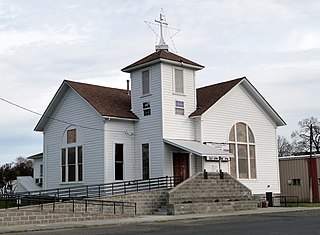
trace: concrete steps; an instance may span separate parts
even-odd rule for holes
[[[208,178],[204,179],[203,173],[201,172],[188,179],[169,191],[168,196],[168,214],[184,214],[207,213],[216,213],[230,211],[254,209],[257,209],[257,203],[254,199],[250,190],[245,186],[228,174],[224,173],[224,179],[220,179],[219,173],[208,173]]]

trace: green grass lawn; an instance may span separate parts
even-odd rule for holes
[[[16,207],[17,206],[16,204],[16,200],[14,199],[12,200],[5,200],[7,201],[3,200],[0,200],[0,209],[8,208],[12,207]]]
[[[300,202],[299,201],[298,206],[296,202],[295,203],[291,202],[287,202],[287,206],[290,207],[297,207],[295,206],[304,207],[320,207],[320,203],[319,202],[311,203],[304,203]],[[285,204],[283,203],[281,203],[281,206],[285,206]]]

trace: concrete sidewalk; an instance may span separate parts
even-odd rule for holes
[[[305,211],[316,210],[320,210],[320,207],[270,207],[268,208],[259,208],[256,210],[249,210],[230,212],[215,214],[199,214],[177,215],[153,215],[139,216],[126,218],[122,218],[103,220],[85,221],[54,224],[36,224],[16,226],[6,226],[0,227],[0,234],[7,233],[29,231],[36,231],[49,230],[69,228],[78,228],[86,226],[92,226],[113,225],[120,224],[139,223],[143,223],[165,221],[169,221],[191,219],[196,219],[217,217],[230,216],[250,215],[259,214],[266,214],[275,213],[290,212]]]

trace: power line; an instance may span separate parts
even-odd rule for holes
[[[127,135],[132,136],[133,134],[134,133],[130,133],[126,130],[124,131],[116,130],[108,130],[97,128],[85,126],[69,122],[59,119],[51,117],[46,115],[42,115],[42,114],[27,108],[22,106],[18,104],[8,100],[1,97],[0,96],[0,100],[11,105],[15,107],[39,116],[50,119],[51,120],[57,121],[65,124],[70,125],[76,126],[81,128],[86,129],[100,131],[113,132],[124,133]]]

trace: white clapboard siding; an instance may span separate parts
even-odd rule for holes
[[[105,161],[104,165],[105,171],[105,183],[115,182],[115,144],[123,144],[124,170],[124,180],[131,180],[135,179],[135,175],[136,165],[134,157],[134,122],[130,121],[122,120],[111,119],[106,121],[105,126],[105,138],[104,142],[105,148]]]
[[[195,138],[195,132],[194,119],[190,119],[189,116],[196,109],[195,92],[195,72],[191,69],[183,68],[184,84],[184,95],[179,95],[174,93],[174,72],[175,66],[167,64],[162,64],[163,92],[162,98],[163,98],[163,138],[183,139],[194,140]],[[185,106],[184,115],[175,115],[175,104],[176,100],[183,101]]]
[[[45,128],[44,133],[44,165],[45,183],[44,188],[46,189],[60,187],[67,187],[72,185],[85,184],[98,184],[104,182],[104,151],[103,142],[104,132],[103,119],[100,114],[79,95],[69,88],[64,98],[56,109],[56,113],[52,116],[55,120],[50,121]],[[63,122],[76,124],[81,126],[93,128],[94,129],[84,128],[77,126],[80,130],[83,141],[83,166],[84,170],[83,174],[84,182],[65,184],[67,183],[62,184],[61,181],[60,153],[63,145],[62,140],[63,133],[70,125]],[[56,121],[58,120],[63,120],[64,122]]]
[[[43,164],[43,160],[41,159],[35,158],[37,159],[33,159],[33,178],[35,179],[40,178],[40,165]]]
[[[206,112],[202,116],[202,141],[207,142],[227,142],[229,137],[230,128],[237,122],[243,122],[250,126],[253,132],[255,138],[256,148],[257,179],[247,180],[249,179],[241,179],[240,181],[250,188],[254,194],[260,194],[269,191],[276,193],[280,193],[279,178],[276,138],[276,127],[249,96],[241,85],[234,88]]]
[[[150,177],[158,177],[163,176],[164,165],[163,154],[162,126],[162,95],[161,87],[162,85],[160,63],[147,68],[150,70],[150,95],[142,96],[142,71],[140,70],[131,73],[132,107],[132,111],[139,117],[139,121],[135,123],[134,135],[135,141],[135,148],[134,161],[136,164],[136,178],[142,178],[142,153],[141,144],[149,144],[149,153]],[[143,115],[143,102],[150,102],[151,111],[151,115],[147,116]]]

